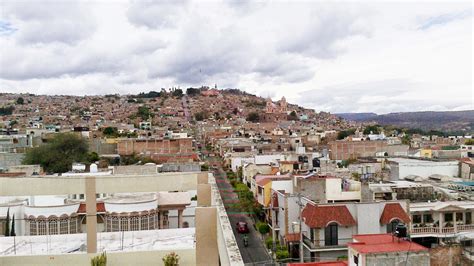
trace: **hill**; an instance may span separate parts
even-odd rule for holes
[[[336,114],[341,117],[350,120],[362,122],[372,122],[384,125],[393,125],[401,127],[414,128],[419,128],[425,130],[440,130],[448,132],[470,132],[474,131],[474,110],[467,110],[465,111],[433,111],[413,112],[393,113],[378,115],[371,113],[350,113]]]

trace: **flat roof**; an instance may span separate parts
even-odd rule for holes
[[[354,242],[348,244],[349,247],[355,250],[360,253],[366,254],[377,253],[407,252],[409,251],[413,252],[426,251],[430,250],[416,243],[392,236],[391,234],[366,234],[364,235],[354,235],[353,238]]]
[[[109,252],[143,251],[158,250],[168,250],[191,249],[195,249],[195,228],[182,228],[178,229],[145,230],[141,231],[109,232],[97,233],[98,252],[106,251]],[[16,242],[16,250],[13,247],[15,243],[12,237],[6,237],[0,238],[0,250],[3,251],[2,256],[26,255],[43,255],[79,253],[87,253],[85,248],[87,240],[85,232],[82,234],[75,234],[53,235],[48,236],[48,241],[45,240],[47,236],[17,236],[15,240]]]

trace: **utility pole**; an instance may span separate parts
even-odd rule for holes
[[[272,256],[275,257],[276,247],[276,237],[275,224],[276,222],[274,209],[273,202],[274,202],[273,199],[275,196],[272,192],[271,203],[271,209],[270,214],[271,212],[272,228]]]
[[[300,262],[303,263],[304,261],[303,243],[302,224],[302,206],[301,197],[301,193],[298,193],[298,197],[299,215],[299,233],[300,235],[299,248]]]

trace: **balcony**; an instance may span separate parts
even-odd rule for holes
[[[411,232],[412,235],[417,235],[436,234],[441,235],[450,234],[454,234],[462,232],[474,232],[474,224],[469,224],[471,225],[458,225],[455,227],[443,227],[441,228],[432,226],[422,227],[412,227]]]
[[[352,238],[344,239],[338,239],[339,243],[338,245],[325,245],[325,244],[324,240],[312,240],[305,235],[303,233],[303,242],[306,247],[311,251],[316,251],[314,250],[321,251],[342,250],[347,249],[347,245],[344,245],[349,242],[353,239]],[[343,244],[340,243],[345,243]]]

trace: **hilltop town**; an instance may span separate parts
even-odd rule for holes
[[[474,141],[472,135],[450,135],[444,132],[402,128],[395,126],[349,121],[327,112],[319,112],[288,103],[284,97],[276,101],[255,96],[236,89],[226,90],[203,87],[143,92],[135,95],[72,96],[62,95],[0,94],[0,179],[3,183],[0,198],[0,224],[6,238],[0,238],[0,246],[7,263],[13,254],[40,255],[42,244],[26,249],[9,241],[11,235],[29,242],[41,235],[58,235],[49,252],[58,256],[64,249],[93,253],[117,246],[113,234],[117,232],[135,232],[143,250],[160,250],[161,257],[167,251],[150,243],[154,240],[139,231],[165,229],[177,238],[173,242],[163,235],[157,235],[160,245],[171,245],[190,265],[211,262],[216,258],[202,256],[201,248],[193,246],[192,242],[207,243],[208,239],[196,231],[225,235],[225,242],[210,242],[209,245],[221,245],[230,256],[224,258],[229,265],[259,261],[288,263],[333,261],[334,265],[348,265],[347,259],[373,260],[376,265],[391,259],[403,260],[396,252],[408,253],[411,265],[447,265],[448,259],[467,266],[472,258],[469,248],[474,227]],[[54,186],[54,182],[74,182],[83,179],[86,189]],[[208,227],[202,220],[213,216],[226,227]],[[12,189],[27,180],[36,188],[30,192]],[[207,213],[209,204],[220,206],[217,213]],[[95,199],[92,208],[87,210],[87,195]],[[98,246],[94,232],[100,232],[102,246]],[[97,186],[91,189],[86,181],[92,178]],[[135,241],[132,235],[124,235],[127,241]],[[451,259],[442,255],[448,252],[454,254]],[[131,245],[124,250],[133,255]],[[86,232],[87,241],[78,237]],[[201,254],[189,257],[188,251]]]

